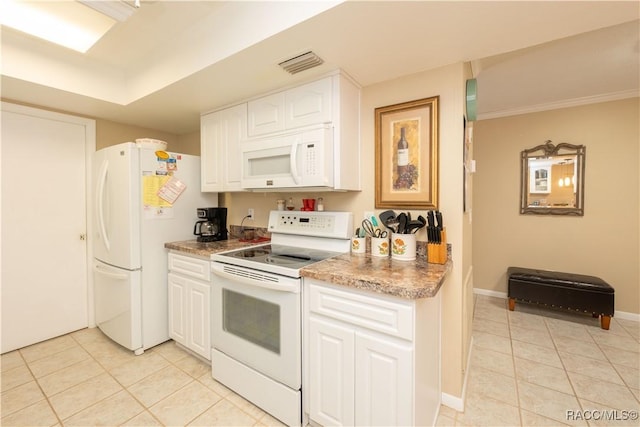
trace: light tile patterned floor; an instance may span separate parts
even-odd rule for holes
[[[1,426],[8,426],[163,426],[282,426],[277,420],[212,379],[209,365],[185,351],[171,341],[150,349],[140,356],[135,356],[107,338],[96,328],[79,331],[2,355],[1,360]]]
[[[640,421],[636,418],[640,409],[640,322],[612,318],[609,332],[599,328],[599,319],[528,304],[517,304],[514,312],[508,311],[506,299],[477,295],[474,304],[473,345],[467,383],[466,404],[464,412],[458,412],[442,405],[437,424],[441,426],[558,426],[567,425],[590,426],[639,426]]]
[[[609,332],[601,330],[597,319],[517,303],[515,312],[509,312],[503,299],[477,296],[475,303],[472,358],[468,379],[465,411],[460,413],[442,405],[437,424],[444,426],[478,426],[639,425],[637,420],[619,421],[567,419],[567,411],[588,417],[597,414],[624,416],[623,411],[640,411],[640,323],[613,318]],[[1,426],[86,426],[90,425],[161,426],[248,426],[281,425],[278,421],[211,378],[209,366],[170,341],[137,356],[110,341],[98,329],[86,329],[2,355],[1,362]]]

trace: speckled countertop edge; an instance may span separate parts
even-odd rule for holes
[[[416,299],[435,296],[444,282],[446,276],[453,266],[450,259],[444,264],[432,264],[419,257],[414,261],[402,261],[393,259],[389,257],[373,257],[368,254],[344,254],[307,266],[301,270],[302,277],[310,278],[348,287],[384,294],[396,296],[407,299]]]
[[[452,266],[451,258],[444,264],[427,263],[425,256],[418,255],[415,261],[402,261],[393,259],[389,257],[374,257],[369,254],[353,254],[348,253],[317,262],[302,269],[301,276],[348,287],[377,293],[396,296],[407,299],[416,299],[436,296]],[[194,240],[164,243],[165,248],[184,253],[209,258],[213,254],[267,243],[269,242],[246,242],[235,239],[223,241],[203,243]]]

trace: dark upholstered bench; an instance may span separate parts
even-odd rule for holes
[[[514,311],[516,300],[547,305],[577,311],[590,313],[595,317],[600,317],[602,329],[608,330],[611,318],[614,314],[614,288],[598,277],[575,274],[515,267],[509,267],[507,272],[508,284],[509,310]]]

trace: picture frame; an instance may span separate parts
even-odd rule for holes
[[[529,177],[530,181],[529,192],[535,194],[547,194],[551,192],[552,177],[551,176],[551,165],[547,166],[543,166],[531,167],[529,171]]]
[[[435,96],[382,107],[375,108],[375,208],[390,209],[438,209],[439,148],[439,96]]]

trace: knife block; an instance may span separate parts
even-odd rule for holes
[[[446,232],[446,228],[441,231],[441,243],[435,243],[429,242],[427,245],[427,261],[430,263],[445,264],[447,260],[447,249]]]

